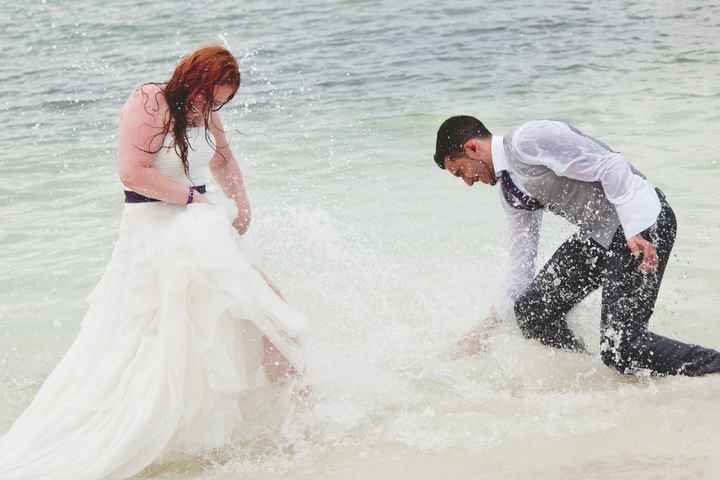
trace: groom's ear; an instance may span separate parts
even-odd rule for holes
[[[463,146],[466,155],[470,152],[474,153],[474,154],[478,152],[478,141],[476,138],[472,138],[467,140]]]

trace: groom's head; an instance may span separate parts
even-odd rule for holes
[[[479,120],[471,116],[462,115],[450,117],[442,123],[438,130],[434,161],[442,169],[446,169],[452,175],[462,179],[469,187],[479,180],[487,184],[494,184],[496,179],[491,156],[491,142],[492,134]]]

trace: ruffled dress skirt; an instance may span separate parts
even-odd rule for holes
[[[126,205],[123,211],[119,236],[106,272],[89,297],[89,306],[78,336],[29,406],[0,441],[0,480],[70,480],[121,479],[132,476],[169,454],[199,452],[227,444],[236,428],[243,428],[239,397],[262,381],[262,336],[266,336],[299,372],[304,369],[301,335],[306,320],[275,294],[252,264],[223,207],[199,203],[185,208],[158,202]]]

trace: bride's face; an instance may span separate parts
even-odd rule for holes
[[[213,94],[213,98],[210,102],[204,95],[200,94],[196,96],[189,101],[189,109],[188,120],[191,122],[198,120],[204,117],[206,113],[210,114],[210,111],[217,111],[233,97],[235,90],[231,85],[219,85],[214,88]]]

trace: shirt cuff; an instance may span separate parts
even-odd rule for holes
[[[626,239],[638,234],[655,224],[658,216],[661,210],[661,206],[657,193],[652,185],[646,180],[641,177],[636,175],[633,180],[633,192],[632,196],[621,204],[616,204],[615,208],[624,231]]]

